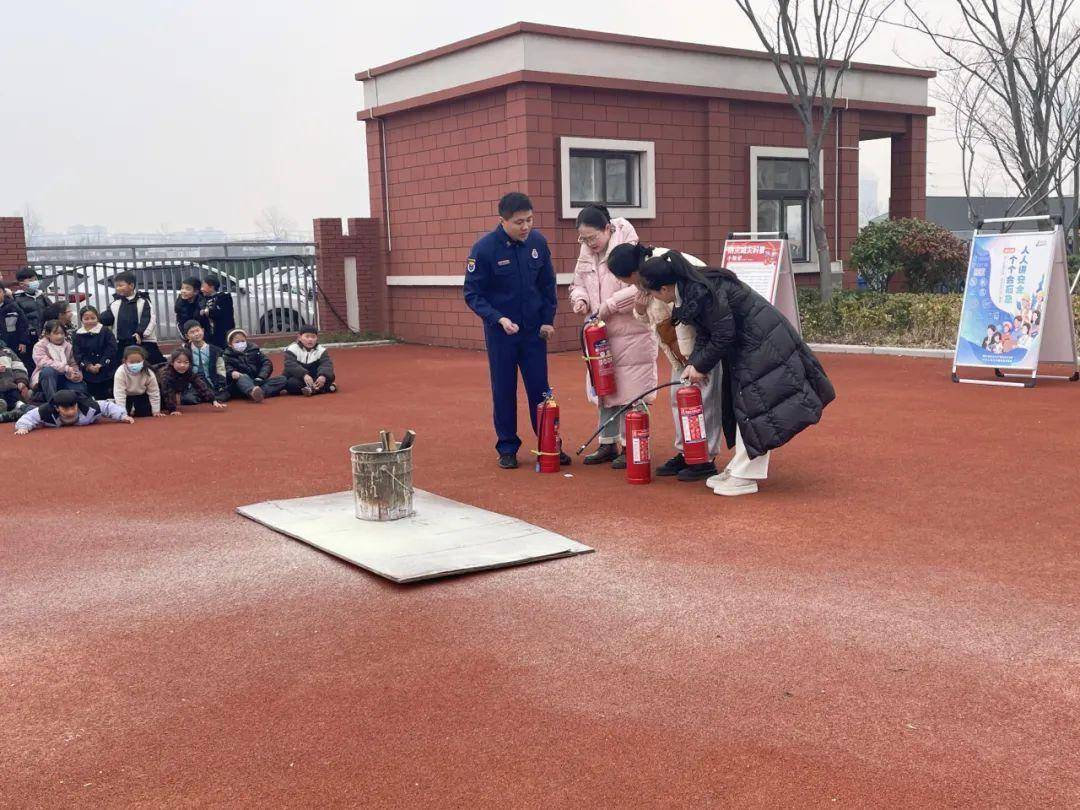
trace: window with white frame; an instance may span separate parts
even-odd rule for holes
[[[575,218],[582,208],[590,204],[601,204],[607,206],[612,215],[633,218],[655,218],[655,185],[654,146],[652,142],[605,139],[564,137],[560,139],[561,167],[562,215],[567,218]]]
[[[759,232],[783,232],[788,235],[792,262],[808,262],[813,250],[809,210],[809,163],[806,150],[793,148],[751,147],[751,186],[753,229]]]

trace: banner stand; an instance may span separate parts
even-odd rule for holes
[[[979,220],[975,223],[951,376],[952,382],[1030,388],[1039,380],[1080,381],[1080,362],[1077,357],[1074,321],[1071,304],[1064,233],[1060,217],[1050,215]],[[980,233],[985,225],[1045,221],[1055,224],[1053,231],[1033,231],[1009,233]],[[996,380],[965,378],[958,374],[959,368],[993,368]],[[1071,375],[1038,374],[1039,363],[1066,364],[1074,367]],[[987,330],[980,343],[980,330]]]
[[[752,289],[760,294],[786,317],[798,333],[802,335],[794,274],[791,262],[789,240],[786,232],[752,232],[730,232],[724,246],[721,265],[730,270]]]

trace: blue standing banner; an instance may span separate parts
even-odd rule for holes
[[[1004,233],[980,233],[978,228],[973,235],[952,372],[954,382],[1032,387],[1038,378],[1077,380],[1080,376],[1080,367],[1077,363],[1072,311],[1069,296],[1064,234],[1059,222],[1053,230]],[[1073,366],[1073,374],[1066,376],[1038,376],[1039,363],[1067,363]],[[956,371],[960,368],[993,369],[998,380],[962,378]],[[1045,220],[1049,217],[1027,217],[1007,220],[985,220],[989,222],[1020,222]],[[1007,382],[1006,379],[1020,379],[1024,382]]]

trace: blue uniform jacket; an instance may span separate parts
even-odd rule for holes
[[[504,334],[498,323],[500,318],[507,317],[519,326],[523,333],[536,332],[543,325],[553,325],[556,309],[556,279],[547,242],[537,230],[532,230],[523,243],[510,240],[500,224],[476,243],[469,253],[464,284],[464,295],[467,305],[484,321],[487,328],[498,330],[497,334]]]

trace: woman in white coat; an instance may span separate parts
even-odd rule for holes
[[[621,407],[643,392],[657,385],[657,341],[654,331],[634,317],[633,308],[639,292],[636,286],[618,278],[608,269],[607,256],[619,245],[637,244],[638,237],[631,223],[623,218],[612,219],[604,206],[591,205],[580,211],[576,223],[581,247],[570,292],[570,300],[575,313],[582,316],[597,317],[605,323],[614,363],[616,394],[598,398],[587,381],[588,398],[597,405],[599,422],[603,423]],[[585,464],[611,463],[614,469],[625,469],[626,461],[622,448],[624,441],[624,420],[616,420],[601,433],[599,450],[583,459]],[[645,401],[652,401],[654,394]]]

